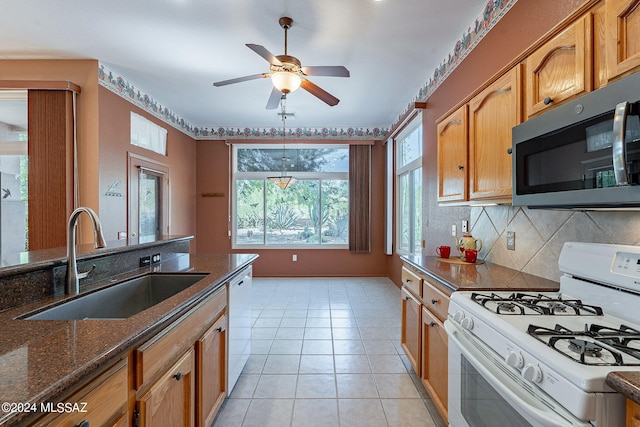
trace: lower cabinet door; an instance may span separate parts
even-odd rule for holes
[[[193,348],[191,348],[141,397],[137,402],[139,422],[139,426],[154,427],[195,426],[195,390],[194,371],[195,365]]]
[[[448,398],[448,338],[442,322],[438,319],[427,309],[423,307],[422,312],[422,360],[421,379],[431,397],[433,402],[446,422],[448,418],[447,402]]]
[[[227,316],[223,314],[196,343],[197,359],[197,423],[198,427],[210,426],[226,395],[226,340]]]
[[[401,293],[402,297],[402,313],[401,336],[401,345],[407,357],[411,363],[417,375],[420,375],[420,360],[421,354],[420,350],[421,344],[421,331],[420,326],[421,304],[419,300],[404,288]]]

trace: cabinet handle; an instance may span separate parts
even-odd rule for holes
[[[507,154],[511,155],[513,153],[513,149],[512,148],[508,148],[507,150]]]
[[[553,102],[552,98],[548,97],[546,97],[543,101],[544,105],[548,105],[552,103]]]
[[[74,427],[90,427],[90,425],[89,420],[87,420],[85,419],[79,423],[74,425]]]
[[[432,298],[431,303],[435,305],[436,304],[439,302],[437,299],[433,299]]]
[[[407,301],[411,299],[409,296],[406,296],[404,299]]]
[[[221,327],[219,327],[215,330],[219,333],[221,333],[223,330],[223,328]]]
[[[181,372],[179,372],[172,376],[172,377],[179,381],[179,379],[180,381],[183,375]]]
[[[405,280],[406,283],[411,283],[411,279],[408,278],[406,279]]]
[[[430,322],[430,327],[435,327],[436,325],[436,323],[434,322]]]
[[[463,170],[464,168],[464,166],[462,165],[458,165],[458,170]]]

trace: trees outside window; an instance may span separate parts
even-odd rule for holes
[[[348,177],[348,146],[320,146],[300,145],[285,150],[281,147],[261,145],[257,146],[242,145],[234,148],[233,199],[233,226],[234,247],[260,246],[269,247],[327,247],[346,246],[348,242],[349,192]],[[291,175],[297,180],[284,190],[269,180],[269,176],[280,176],[283,172],[283,166],[287,175]]]

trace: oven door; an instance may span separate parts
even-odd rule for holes
[[[490,427],[500,425],[507,425],[511,427],[560,427],[577,426],[592,427],[591,423],[578,420],[556,402],[537,389],[521,377],[519,373],[509,366],[491,350],[470,334],[460,329],[453,322],[445,321],[449,344],[448,375],[449,384],[448,407],[448,416],[451,427]]]

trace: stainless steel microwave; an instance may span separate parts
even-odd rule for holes
[[[636,73],[551,110],[514,127],[512,133],[513,205],[520,206],[558,208],[640,208],[640,73]]]

